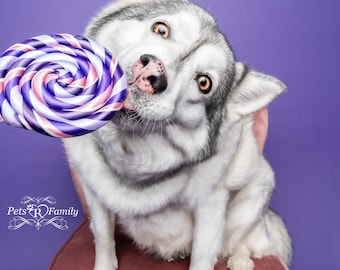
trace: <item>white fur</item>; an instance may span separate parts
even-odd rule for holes
[[[190,270],[212,270],[219,256],[229,256],[228,266],[233,270],[253,270],[253,263],[250,257],[261,257],[267,255],[279,255],[288,265],[291,254],[290,240],[284,225],[279,217],[266,208],[274,185],[274,176],[269,164],[258,151],[252,128],[252,113],[265,106],[284,90],[284,85],[275,78],[253,71],[247,72],[243,64],[234,62],[232,54],[222,35],[216,33],[216,42],[204,44],[197,48],[193,47],[202,37],[200,20],[214,21],[204,11],[195,7],[200,16],[191,9],[186,9],[174,14],[161,14],[151,21],[123,20],[114,20],[96,30],[95,38],[114,53],[127,73],[142,54],[152,54],[160,58],[166,68],[168,76],[168,87],[162,94],[143,95],[141,99],[131,98],[130,102],[134,104],[144,120],[141,128],[111,122],[95,132],[78,138],[65,139],[64,143],[70,162],[79,174],[91,213],[91,227],[95,237],[96,257],[95,270],[107,270],[118,269],[113,236],[115,223],[119,222],[131,238],[143,249],[157,254],[167,260],[171,260],[191,255]],[[206,104],[223,81],[234,79],[233,88],[222,111],[223,119],[219,128],[215,151],[209,158],[190,164],[202,154],[202,149],[208,149],[209,131],[209,122],[206,115]],[[125,7],[157,2],[150,0],[128,0],[109,5],[94,19],[87,29],[86,34],[94,35],[93,28],[103,17]],[[163,20],[172,26],[171,41],[161,38],[150,31],[152,23]],[[211,93],[204,95],[198,90],[195,75],[199,73],[209,74],[213,84]],[[185,59],[185,64],[179,68],[175,61],[187,50],[195,48]],[[222,68],[231,71],[235,65],[235,77],[226,78]],[[164,171],[163,179],[149,180]],[[182,168],[172,173],[167,173],[174,168]],[[128,89],[131,93],[137,89]]]

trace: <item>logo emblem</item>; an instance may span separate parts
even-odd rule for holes
[[[63,216],[68,216],[77,217],[79,213],[79,210],[73,207],[69,207],[65,209],[58,209],[55,207],[56,203],[56,199],[52,196],[42,197],[43,198],[37,197],[24,196],[19,203],[24,206],[19,208],[12,207],[8,207],[7,216],[13,216],[9,223],[8,229],[12,230],[16,230],[26,225],[32,226],[39,230],[43,227],[49,225],[53,226],[60,230],[67,230],[68,226],[67,222]]]

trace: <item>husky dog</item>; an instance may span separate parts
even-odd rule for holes
[[[290,239],[282,220],[267,207],[274,185],[274,176],[271,168],[258,149],[252,129],[253,113],[264,107],[285,90],[284,84],[272,77],[247,68],[244,64],[235,61],[233,53],[224,36],[219,30],[213,17],[200,7],[185,0],[122,0],[108,5],[88,25],[84,34],[108,48],[118,59],[127,76],[128,84],[128,95],[123,108],[107,125],[92,133],[77,138],[65,139],[64,143],[71,163],[79,175],[91,213],[91,228],[94,234],[96,255],[95,270],[106,270],[119,269],[115,251],[114,232],[115,223],[119,223],[140,248],[169,260],[191,255],[190,270],[212,270],[219,257],[228,257],[228,267],[233,270],[251,270],[255,266],[250,258],[276,254],[288,265],[291,255]]]

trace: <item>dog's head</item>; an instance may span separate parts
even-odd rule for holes
[[[139,131],[150,132],[169,126],[179,125],[186,129],[194,129],[202,125],[206,126],[207,133],[216,135],[221,122],[227,111],[229,118],[235,121],[245,114],[249,114],[266,105],[285,88],[282,84],[271,77],[262,75],[253,71],[249,72],[245,66],[235,62],[233,53],[223,34],[219,30],[214,18],[200,7],[185,0],[121,0],[109,5],[92,20],[84,34],[96,40],[110,50],[117,58],[126,73],[128,81],[128,96],[123,109],[113,121],[122,129],[131,130],[135,133]],[[231,106],[225,104],[229,99]]]

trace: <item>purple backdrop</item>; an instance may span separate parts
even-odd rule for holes
[[[265,154],[275,169],[277,180],[277,187],[273,195],[272,206],[285,220],[293,237],[295,250],[292,270],[340,269],[340,221],[338,192],[340,176],[340,124],[337,118],[340,94],[338,80],[340,68],[340,19],[339,14],[340,4],[338,0],[321,1],[317,0],[248,1],[195,0],[214,14],[231,43],[239,60],[244,61],[254,68],[276,76],[287,84],[289,90],[270,106],[270,128]],[[53,256],[83,219],[83,212],[73,216],[65,214],[61,215],[68,224],[68,229],[61,230],[50,224],[38,230],[28,224],[12,231],[8,227],[12,219],[25,216],[19,209],[27,206],[19,203],[24,196],[45,198],[53,195],[57,204],[32,202],[33,207],[39,205],[40,209],[81,209],[80,204],[72,184],[60,140],[46,137],[40,134],[10,127],[0,123],[0,176],[2,187],[0,191],[0,268],[8,270],[25,269],[43,270],[47,268]],[[15,43],[36,35],[63,32],[79,34],[88,20],[102,5],[107,4],[106,0],[89,1],[75,0],[48,1],[44,0],[26,1],[0,1],[0,23],[1,27],[0,52]]]

